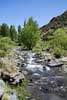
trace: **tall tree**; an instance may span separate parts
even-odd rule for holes
[[[22,30],[22,28],[20,24],[18,27],[18,33],[21,34]]]
[[[10,35],[9,26],[5,23],[3,23],[0,28],[0,34],[3,36],[9,36]]]
[[[17,38],[17,32],[14,25],[11,25],[10,28],[10,34],[11,40],[15,41]]]
[[[26,24],[23,29],[22,34],[22,41],[24,44],[28,49],[32,49],[37,43],[40,38],[40,33],[37,22],[32,19],[34,18],[30,17],[28,20],[28,22],[26,22]]]
[[[26,25],[26,18],[24,21],[24,28]]]
[[[20,24],[18,27],[18,41],[21,45],[21,40],[22,28]]]

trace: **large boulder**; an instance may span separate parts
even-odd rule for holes
[[[22,83],[22,82],[24,79],[24,75],[23,74],[19,72],[15,73],[10,73],[10,74],[7,72],[2,72],[1,75],[2,79],[5,81],[9,82],[10,84],[14,84],[14,85]]]

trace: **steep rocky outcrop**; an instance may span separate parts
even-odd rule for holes
[[[39,29],[41,30],[43,39],[44,39],[49,35],[47,34],[52,34],[56,29],[60,28],[67,27],[67,11],[64,12],[64,13],[59,16],[52,18],[50,22],[46,25],[45,25]]]

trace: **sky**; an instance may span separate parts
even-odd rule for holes
[[[34,19],[35,21],[36,19],[40,27],[48,23],[52,18],[61,14],[65,11],[67,10],[67,0],[0,0],[0,24],[5,23],[7,23],[9,25],[15,25],[17,27],[18,25],[22,25],[23,27],[24,20],[27,19],[32,16]]]

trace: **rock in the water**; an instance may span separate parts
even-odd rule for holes
[[[5,87],[5,84],[3,80],[0,80],[0,87],[3,88]]]
[[[15,84],[13,85],[21,83],[22,81],[23,79],[24,81],[24,75],[21,73],[20,72],[16,73],[12,73],[10,74],[6,72],[2,72],[1,76],[3,80],[9,82],[11,84]]]
[[[1,81],[0,79],[0,99],[2,97],[4,93],[5,84],[2,79]]]
[[[11,94],[9,98],[9,100],[18,100],[18,99],[15,93],[13,94]]]
[[[4,89],[0,87],[0,99],[2,97],[4,93]]]
[[[46,64],[48,65],[46,66],[53,67],[60,67],[64,64],[60,62],[51,62]]]

